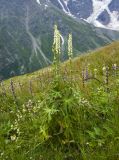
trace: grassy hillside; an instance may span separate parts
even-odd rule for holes
[[[92,53],[83,55],[65,63],[60,65],[58,76],[54,75],[55,70],[52,69],[52,67],[44,69],[34,73],[12,78],[2,83],[0,93],[0,159],[3,160],[45,160],[100,160],[119,160],[118,150],[119,152],[119,115],[118,117],[119,109],[119,55],[119,42],[116,42],[108,46],[95,51]]]

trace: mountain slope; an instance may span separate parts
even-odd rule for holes
[[[51,2],[59,8],[63,10],[65,13],[77,18],[86,20],[89,23],[93,24],[97,27],[108,28],[106,29],[118,30],[119,32],[119,1],[117,0],[79,0],[81,1],[77,0],[73,1],[74,0],[50,0]]]
[[[92,52],[88,52],[87,54],[81,55],[73,59],[73,69],[75,71],[74,73],[73,71],[74,77],[77,71],[78,73],[78,76],[81,76],[82,74],[82,69],[86,67],[89,63],[90,67],[90,68],[97,69],[98,69],[98,73],[100,77],[100,73],[102,73],[102,67],[105,66],[109,66],[110,70],[112,68],[112,64],[117,64],[118,67],[119,65],[119,40],[118,42],[114,42],[111,44],[96,50]],[[43,69],[32,73],[19,76],[11,78],[16,83],[19,81],[25,85],[25,90],[29,89],[27,85],[30,80],[33,81],[35,80],[35,83],[37,83],[37,78],[41,78],[38,80],[43,82],[42,83],[46,82],[45,83],[46,87],[49,83],[49,81],[47,81],[47,77],[49,77],[50,73],[52,76],[51,71],[51,66],[49,69],[48,67]],[[70,69],[69,65],[69,61],[65,61],[67,62],[62,63],[61,68],[62,72],[63,70],[67,70],[66,73],[69,73],[68,75],[70,75]],[[11,79],[9,79],[5,81],[6,86],[7,85],[9,84]],[[37,85],[35,84],[34,86],[36,87],[35,89],[37,90]]]
[[[94,27],[88,24],[83,21],[80,21],[69,16],[65,14],[55,6],[51,3],[46,0],[40,1],[37,4],[36,0],[10,0],[12,1],[6,0],[1,0],[0,3],[0,79],[8,78],[8,77],[34,71],[40,68],[47,66],[51,63],[52,59],[52,54],[51,50],[53,35],[53,27],[55,23],[57,23],[65,41],[69,32],[73,32],[74,48],[75,55],[81,52],[85,52],[91,50],[109,43],[114,40],[119,38],[119,33],[114,31],[101,30]],[[64,51],[66,47],[66,44],[64,44]],[[62,59],[66,58],[63,54]]]

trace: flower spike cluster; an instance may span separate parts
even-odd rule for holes
[[[57,25],[55,25],[54,28],[54,38],[52,50],[54,54],[54,59],[57,59],[55,58],[61,54],[61,35],[57,27]]]
[[[62,37],[59,30],[58,29],[57,25],[54,25],[54,39],[52,49],[53,55],[54,53],[53,64],[55,76],[59,76],[60,74],[60,61],[61,47],[61,37]],[[68,55],[70,62],[71,69],[69,70],[72,70],[72,65],[73,51],[72,38],[72,34],[69,34],[68,39]]]
[[[73,51],[72,38],[72,34],[69,34],[68,41],[68,56],[70,60],[72,59],[73,55]]]
[[[52,50],[54,54],[54,60],[53,61],[55,73],[57,76],[59,73],[59,67],[60,61],[61,47],[61,35],[58,29],[57,25],[55,25],[54,28],[54,39],[53,43]]]

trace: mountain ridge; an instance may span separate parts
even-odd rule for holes
[[[82,19],[89,23],[90,23],[96,26],[97,27],[105,28],[108,29],[115,30],[119,31],[119,4],[118,0],[79,0],[81,1],[77,0],[73,1],[74,0],[50,0],[51,4],[52,3],[59,8],[65,13],[75,18]]]

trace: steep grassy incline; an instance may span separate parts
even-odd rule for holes
[[[119,115],[119,41],[108,46],[95,51],[94,53],[86,54],[82,56],[75,58],[72,63],[68,61],[62,64],[60,68],[58,68],[61,73],[53,76],[53,72],[58,70],[47,68],[34,73],[12,78],[1,83],[0,94],[0,160],[68,160],[119,160]]]

